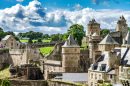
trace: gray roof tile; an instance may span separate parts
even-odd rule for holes
[[[64,45],[61,47],[80,47],[75,41],[72,36],[71,34],[70,34]]]
[[[118,45],[118,44],[109,34],[98,44],[114,44]]]

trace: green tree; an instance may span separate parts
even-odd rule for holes
[[[59,35],[57,34],[54,34],[50,35],[50,40],[53,41],[58,41],[59,39]]]
[[[1,40],[4,36],[4,32],[2,28],[0,26],[0,42]]]
[[[38,38],[38,42],[42,42],[42,39],[40,38]]]
[[[48,39],[50,36],[47,34],[43,35],[42,36],[43,39]]]
[[[128,31],[130,31],[130,27],[128,27]]]
[[[72,35],[74,39],[77,38],[78,42],[78,43],[81,47],[83,37],[84,37],[86,32],[84,31],[84,27],[82,25],[76,24],[72,24],[74,25],[70,26],[69,30],[68,28],[66,35],[65,33],[65,37],[68,37],[70,33],[71,35],[72,33]]]
[[[13,37],[17,40],[15,41],[19,41],[19,38],[16,36]]]
[[[15,36],[14,32],[12,31],[7,31],[6,35],[11,35]]]
[[[31,37],[28,41],[28,43],[33,43]]]
[[[11,85],[7,78],[5,79],[3,79],[1,85],[2,86],[11,86]]]
[[[100,35],[104,35],[110,33],[110,30],[108,29],[101,29],[100,31]]]

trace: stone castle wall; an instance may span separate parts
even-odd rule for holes
[[[63,72],[62,67],[62,62],[60,61],[48,60],[44,60],[43,66],[44,72],[44,79],[47,80],[48,78],[48,73],[53,72]]]
[[[0,70],[2,68],[4,63],[7,63],[9,55],[9,50],[7,49],[2,49],[4,50],[0,50]]]
[[[26,49],[10,49],[9,52],[9,59],[8,60],[9,64],[18,65],[24,64],[28,63],[28,60],[31,59],[34,61],[39,61],[39,60],[41,57],[40,50],[37,48],[29,48],[29,47]]]
[[[47,81],[43,80],[19,80],[13,79],[15,80],[11,79],[9,80],[11,84],[11,86],[48,86]],[[0,85],[2,81],[0,78]]]
[[[9,79],[9,80],[11,84],[11,86],[83,86],[81,84],[70,82],[59,81],[53,80],[45,81],[47,80],[19,80],[13,79]],[[0,78],[0,85],[2,81]]]
[[[24,64],[27,62],[27,54],[26,50],[22,49],[12,49],[14,50],[9,50],[9,59],[8,60],[9,64],[15,65],[19,65]]]

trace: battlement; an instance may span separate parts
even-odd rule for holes
[[[26,52],[26,49],[10,49],[9,52],[11,54],[22,54]]]

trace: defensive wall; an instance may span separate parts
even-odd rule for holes
[[[59,43],[63,45],[65,42],[66,41],[54,41],[52,42],[46,42],[36,43],[32,43],[31,46],[40,47],[44,47],[55,46],[56,43]]]
[[[4,64],[8,63],[9,51],[9,49],[0,49],[0,70],[2,68]]]
[[[12,86],[84,86],[81,84],[71,82],[67,82],[58,80],[47,80],[49,81],[43,80],[20,80],[12,79],[7,80],[10,81],[11,85]],[[0,84],[1,84],[2,80],[1,78],[0,80]]]

